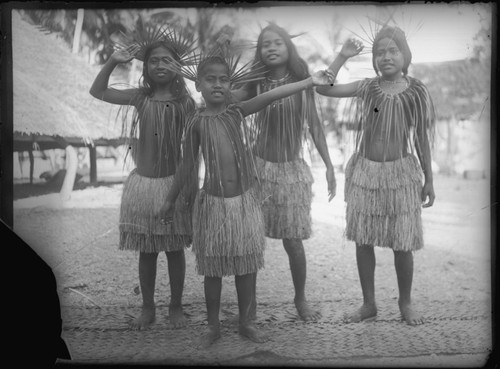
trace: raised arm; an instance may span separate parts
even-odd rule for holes
[[[350,38],[343,46],[339,54],[329,67],[326,72],[330,78],[330,83],[327,85],[317,87],[316,92],[322,95],[332,97],[352,97],[356,93],[359,82],[355,82],[347,84],[337,85],[334,82],[340,69],[349,58],[357,55],[363,50],[363,45],[358,41]]]
[[[249,100],[241,102],[240,105],[245,114],[248,115],[258,112],[271,103],[282,98],[290,96],[305,89],[315,86],[327,84],[328,82],[328,76],[323,72],[318,72],[310,77],[297,82],[286,84],[256,96]]]
[[[96,77],[89,91],[92,96],[98,99],[109,103],[123,105],[127,105],[131,104],[131,101],[137,90],[138,89],[128,89],[120,90],[109,87],[109,77],[118,64],[128,62],[133,59],[138,46],[132,46],[128,48],[114,52],[110,57]]]

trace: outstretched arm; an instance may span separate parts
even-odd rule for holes
[[[328,85],[316,87],[316,90],[319,94],[331,97],[353,97],[358,87],[358,82],[348,84],[338,85],[333,84],[340,69],[349,58],[357,55],[363,50],[363,45],[358,41],[350,38],[343,46],[340,53],[325,72],[329,76],[330,80]]]
[[[313,96],[308,96],[312,103],[307,104],[309,110],[308,115],[310,117],[309,130],[314,143],[326,167],[326,177],[328,185],[328,201],[330,201],[336,196],[336,182],[334,170],[329,153],[325,135],[320,121],[317,112]]]
[[[93,83],[89,92],[94,97],[103,101],[114,104],[125,105],[129,105],[137,89],[128,89],[120,90],[112,88],[109,88],[109,77],[118,64],[128,62],[133,59],[138,47],[139,46],[133,45],[128,48],[114,52],[98,74]]]
[[[241,102],[240,105],[245,115],[249,115],[258,112],[274,101],[290,96],[305,89],[315,86],[327,84],[328,82],[328,76],[323,72],[318,72],[310,77],[297,82],[286,84],[261,94],[260,94],[249,100]]]

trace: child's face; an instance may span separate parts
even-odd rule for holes
[[[405,60],[403,55],[396,44],[392,39],[388,38],[382,38],[378,43],[374,51],[375,55],[375,60],[377,68],[383,76],[388,77],[393,77],[401,74],[404,64]]]
[[[265,31],[262,37],[262,46],[260,52],[262,61],[265,65],[269,67],[273,67],[280,66],[287,63],[289,55],[287,47],[282,37],[276,33],[272,31]]]
[[[197,91],[200,91],[207,105],[218,105],[226,102],[226,98],[229,98],[230,90],[230,78],[229,78],[227,66],[222,64],[211,64],[204,69],[203,73],[198,79],[195,84]]]
[[[163,47],[158,47],[151,52],[147,61],[147,70],[149,77],[154,83],[159,84],[163,84],[170,83],[173,79],[175,77],[175,73],[167,69],[171,59],[173,59],[173,54],[167,49]]]

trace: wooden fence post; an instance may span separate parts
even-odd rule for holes
[[[66,201],[71,198],[71,192],[72,192],[75,180],[78,163],[77,153],[74,147],[67,145],[65,149],[66,153],[66,173],[64,179],[63,184],[60,191],[61,200]]]
[[[30,168],[29,176],[30,182],[30,184],[33,184],[34,165],[34,159],[33,150],[30,148],[28,152],[29,156]]]
[[[90,168],[90,184],[94,185],[95,184],[97,183],[97,169],[96,150],[96,146],[92,145],[88,145],[89,150]]]

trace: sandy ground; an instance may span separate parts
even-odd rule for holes
[[[114,185],[109,187],[103,186],[73,192],[71,200],[62,203],[57,193],[14,201],[14,230],[53,268],[59,287],[62,304],[76,305],[94,302],[98,304],[140,304],[140,297],[133,292],[137,282],[137,255],[132,252],[117,252],[118,233],[117,228],[119,207],[122,185]],[[436,201],[434,207],[423,210],[425,249],[415,254],[414,299],[483,299],[490,294],[490,237],[489,180],[469,180],[439,176],[435,180]],[[314,199],[312,212],[314,236],[305,242],[308,264],[308,295],[311,300],[332,299],[359,291],[353,244],[343,238],[345,204],[343,200],[343,173],[337,173],[337,197],[328,204],[323,169],[315,167]],[[285,254],[280,241],[268,239],[266,255],[266,268],[259,275],[260,299],[291,300],[292,286]],[[377,253],[377,287],[380,296],[396,297],[396,283],[390,250],[379,249]],[[194,254],[186,251],[187,267],[185,301],[203,298],[202,279],[194,272]],[[168,297],[168,277],[165,258],[159,258],[157,300],[164,303]],[[225,298],[234,299],[233,287],[224,288]],[[272,285],[284,287],[277,294]]]
[[[68,306],[114,305],[127,306],[141,306],[137,272],[138,254],[117,251],[118,237],[118,215],[122,184],[110,186],[102,186],[73,192],[71,200],[62,203],[57,193],[14,201],[14,229],[52,268],[56,277],[61,304]],[[490,262],[490,234],[489,181],[436,176],[434,180],[437,198],[434,207],[423,210],[425,248],[415,254],[415,269],[413,297],[420,310],[425,311],[427,301],[489,301],[491,297]],[[361,297],[353,244],[343,237],[345,207],[343,199],[344,174],[337,173],[337,197],[328,204],[324,168],[314,167],[313,237],[304,242],[308,263],[307,296],[313,305],[321,310],[323,302]],[[289,303],[293,313],[293,290],[287,258],[280,241],[268,239],[265,268],[258,276],[258,301],[272,303]],[[393,301],[397,311],[397,286],[393,264],[393,255],[389,250],[377,249],[376,287],[378,300]],[[202,278],[195,273],[194,256],[190,249],[186,253],[186,276],[184,303],[200,302],[204,300]],[[168,304],[169,292],[166,258],[160,256],[155,300],[160,304]],[[236,303],[236,296],[233,278],[224,278],[222,301]]]

